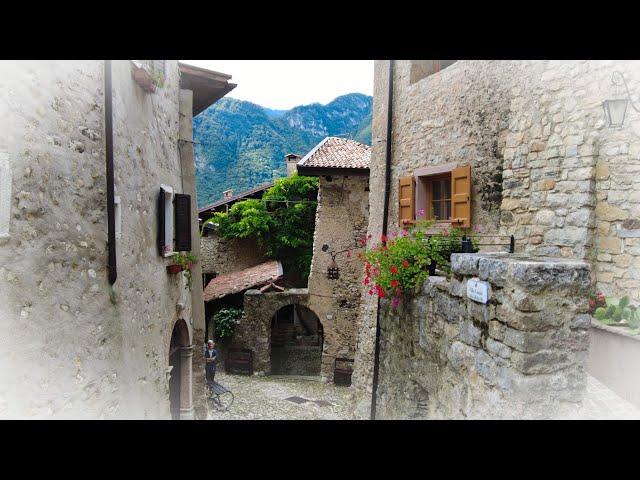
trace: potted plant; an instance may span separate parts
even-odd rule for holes
[[[185,254],[176,252],[171,257],[174,263],[171,265],[167,266],[167,271],[170,273],[177,273],[183,271],[186,281],[185,289],[191,290],[192,286],[192,276],[191,271],[193,264],[197,262],[197,256],[190,253]]]
[[[150,93],[154,93],[159,86],[161,89],[164,84],[164,75],[160,72],[153,70],[152,64],[148,61],[144,63],[133,61],[132,64],[132,72],[134,80],[138,83],[143,90]]]

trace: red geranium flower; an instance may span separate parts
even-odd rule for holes
[[[396,280],[392,280],[391,282],[391,286],[393,287],[397,287],[398,285],[398,281]]]
[[[397,274],[398,272],[398,270],[396,266],[394,265],[393,264],[390,268],[391,273],[393,274]]]
[[[369,289],[368,294],[371,295],[373,294],[373,289]]]
[[[386,242],[387,240],[387,236],[383,234],[380,238],[382,242]]]
[[[403,260],[402,265],[404,268],[408,268],[410,264],[409,264],[408,260],[404,259],[406,260]]]

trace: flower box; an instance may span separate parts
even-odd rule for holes
[[[173,265],[168,265],[166,268],[168,273],[171,274],[176,274],[182,271],[183,269],[184,268],[180,265],[176,264],[171,264]]]
[[[134,80],[139,84],[141,88],[147,92],[152,93],[156,92],[156,86],[153,81],[150,73],[144,68],[136,63],[132,63],[132,72]]]

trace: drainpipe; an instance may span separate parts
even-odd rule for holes
[[[382,234],[387,236],[391,172],[392,148],[392,118],[393,96],[394,60],[389,60],[388,94],[387,119],[386,145],[385,166],[385,175],[384,194],[383,213]],[[380,343],[380,299],[379,296],[377,301],[376,322],[376,328],[374,358],[371,409],[371,419],[375,421],[377,398],[377,394],[379,371]]]
[[[117,277],[116,252],[115,225],[114,183],[113,144],[113,129],[112,106],[112,69],[111,60],[105,60],[104,67],[105,109],[105,142],[106,164],[107,202],[108,228],[108,278],[110,285],[115,284]]]

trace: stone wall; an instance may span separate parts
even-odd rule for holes
[[[357,327],[361,287],[363,275],[363,267],[357,256],[357,248],[366,234],[369,213],[368,192],[369,181],[367,176],[334,176],[330,179],[321,176],[316,214],[312,265],[308,284],[309,294],[309,308],[317,314],[323,326],[324,334],[324,343],[322,365],[322,378],[332,382],[335,358],[354,358],[357,345]],[[322,250],[323,245],[328,245],[329,251],[347,251],[337,254],[336,263],[340,270],[340,278],[333,280],[328,279],[327,270],[332,261],[331,254]]]
[[[381,313],[381,347],[377,418],[386,419],[426,418],[455,419],[471,418],[483,419],[564,418],[579,405],[586,388],[585,363],[588,355],[590,317],[587,313],[587,303],[581,293],[590,286],[590,268],[586,262],[503,254],[454,254],[452,264],[453,278],[430,277],[419,294],[394,311],[384,302]],[[466,298],[466,281],[473,277],[489,282],[491,294],[487,305]]]
[[[439,72],[417,81],[411,82],[411,61],[395,61],[391,185],[389,211],[389,230],[398,229],[398,180],[419,168],[449,163],[470,164],[472,177],[472,224],[486,234],[514,235],[518,252],[589,260],[592,264],[597,288],[609,295],[627,295],[640,300],[640,222],[640,180],[640,117],[629,107],[623,128],[614,130],[606,125],[601,102],[620,96],[610,82],[614,69],[625,73],[631,92],[637,92],[640,85],[640,61],[459,61]],[[378,61],[374,67],[373,144],[370,172],[370,204],[373,211],[383,212],[387,115],[388,61]],[[375,300],[364,299],[360,321],[359,346],[354,375],[354,405],[359,419],[368,415],[377,305]],[[381,233],[382,217],[371,216],[368,233],[377,239]]]
[[[205,237],[201,237],[200,241],[201,249],[201,261],[203,273],[208,274],[215,273],[219,275],[236,271],[256,266],[269,260],[265,255],[265,249],[257,245],[254,239],[222,239],[215,233],[210,233]]]
[[[191,295],[184,287],[182,276],[168,276],[164,270],[168,260],[158,256],[156,242],[157,197],[160,184],[171,185],[177,193],[183,191],[178,150],[179,102],[179,75],[177,61],[168,61],[165,87],[152,94],[145,93],[132,79],[129,61],[113,61],[114,156],[116,195],[120,197],[122,209],[122,235],[117,241],[118,280],[112,289],[107,280],[107,226],[104,139],[103,61],[31,61],[27,62],[2,62],[0,77],[0,115],[3,134],[0,139],[0,157],[7,158],[13,174],[9,236],[0,245],[0,417],[19,418],[167,418],[169,413],[167,369],[170,338],[174,323],[182,316],[190,326]],[[179,312],[175,305],[180,303],[185,307]]]
[[[223,346],[223,351],[230,347],[246,348],[253,350],[253,365],[254,373],[261,374],[271,374],[271,321],[275,313],[281,308],[288,305],[296,304],[308,307],[309,299],[308,289],[288,289],[283,292],[270,292],[262,293],[258,290],[249,290],[245,292],[243,315],[235,329],[231,344]]]

